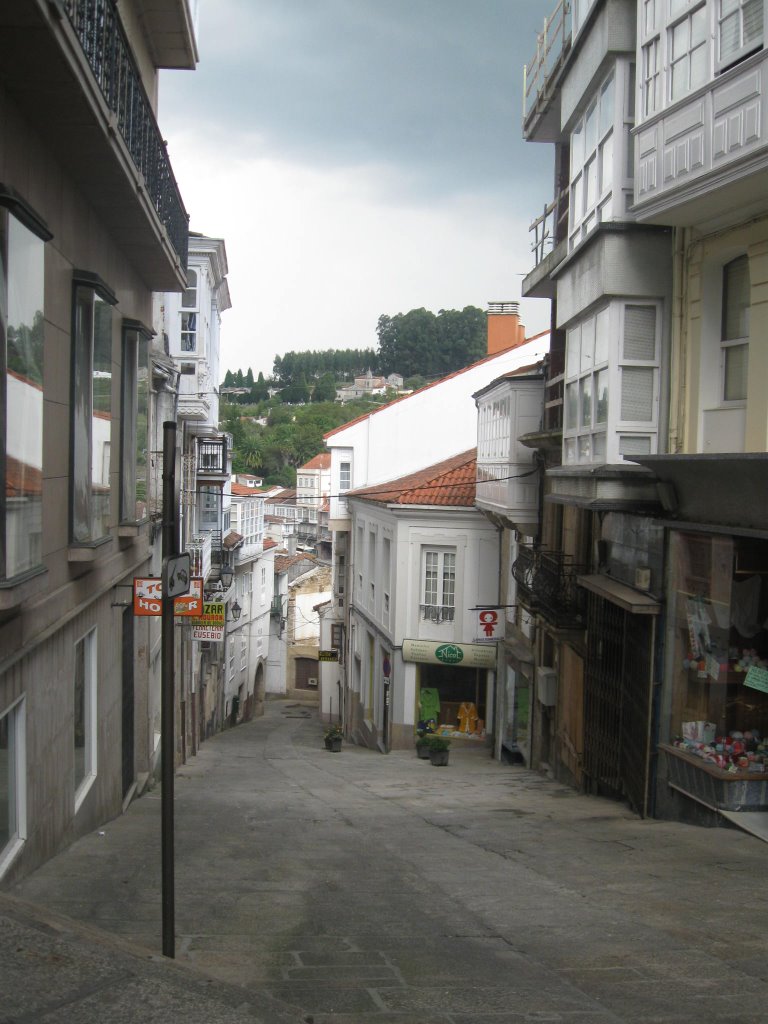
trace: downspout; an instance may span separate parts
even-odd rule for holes
[[[500,762],[502,741],[501,727],[502,682],[505,686],[506,674],[506,647],[503,639],[497,646],[497,654],[496,675],[494,692],[493,757]],[[502,598],[503,588],[503,537],[504,529],[503,525],[497,525],[498,549],[497,603],[504,616],[504,631],[506,635],[506,608],[500,607],[505,603]]]

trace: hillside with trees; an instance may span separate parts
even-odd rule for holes
[[[247,406],[231,403],[222,403],[220,410],[220,427],[233,436],[233,472],[254,474],[263,477],[266,483],[290,487],[295,485],[297,468],[325,449],[323,438],[325,433],[376,407],[376,403],[370,400],[361,400],[340,405],[332,401],[311,403],[306,405],[288,405],[275,399],[257,406]]]
[[[275,357],[272,377],[265,379],[262,372],[255,379],[252,369],[227,371],[222,387],[244,389],[241,394],[222,395],[221,426],[234,437],[233,470],[264,476],[266,482],[293,486],[297,468],[324,449],[323,434],[374,408],[387,398],[367,399],[340,405],[335,402],[336,388],[369,370],[379,374],[401,373],[407,386],[413,388],[458,370],[482,358],[486,352],[486,315],[480,308],[468,306],[461,310],[441,310],[436,314],[422,308],[392,316],[380,315],[377,326],[378,350],[368,349],[291,351]]]

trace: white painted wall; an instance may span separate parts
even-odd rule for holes
[[[545,334],[519,347],[489,357],[327,435],[326,444],[332,455],[332,487],[331,520],[345,518],[344,506],[335,495],[339,494],[339,462],[352,461],[352,489],[396,479],[473,448],[477,437],[477,411],[472,395],[503,373],[537,362],[549,349],[549,335]]]

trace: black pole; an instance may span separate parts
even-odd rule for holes
[[[166,595],[165,560],[178,554],[177,519],[175,492],[176,422],[166,421],[163,425],[163,493],[162,556],[164,561],[162,606],[161,695],[161,824],[162,850],[162,951],[165,956],[175,959],[174,829],[174,763],[175,741],[174,715],[175,710],[174,627],[174,600]]]

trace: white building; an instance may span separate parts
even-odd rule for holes
[[[347,729],[356,741],[383,750],[412,747],[418,722],[434,718],[437,727],[456,728],[463,716],[472,719],[471,739],[479,739],[493,724],[496,646],[480,644],[479,607],[498,604],[499,539],[496,528],[475,508],[475,449],[391,482],[350,491],[352,580],[348,603],[349,642],[344,715]]]
[[[346,495],[353,490],[367,489],[385,481],[395,480],[473,448],[477,442],[477,412],[472,395],[501,374],[535,363],[547,353],[550,341],[547,334],[526,341],[515,304],[505,304],[498,311],[493,306],[488,314],[489,347],[491,354],[484,359],[433,384],[361,417],[329,433],[325,440],[331,452],[331,494],[330,527],[333,533],[334,609],[335,621],[344,625],[347,654],[342,669],[345,690],[354,689],[353,662],[349,654],[351,641],[348,617],[361,569],[357,562],[351,528],[351,517]],[[404,719],[397,743],[402,742],[407,730]]]

